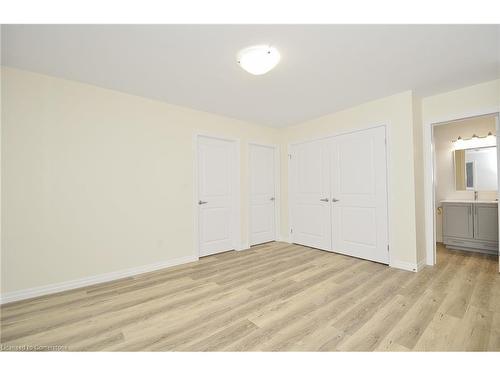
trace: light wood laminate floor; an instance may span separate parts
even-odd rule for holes
[[[229,252],[203,258],[197,262],[117,281],[30,300],[4,305],[1,309],[1,336],[2,350],[29,349],[37,350],[108,351],[406,351],[412,350],[425,351],[498,351],[500,347],[500,281],[497,258],[485,255],[438,249],[438,265],[415,273],[395,269],[379,264],[287,243],[270,243],[240,252]]]

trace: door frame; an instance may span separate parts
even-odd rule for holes
[[[193,161],[193,205],[195,250],[195,254],[198,258],[201,256],[200,251],[199,221],[198,198],[199,187],[198,168],[198,141],[200,137],[215,139],[225,141],[232,142],[234,146],[234,151],[233,178],[232,185],[234,193],[232,199],[233,208],[232,216],[233,218],[232,243],[235,250],[242,250],[241,231],[241,195],[240,188],[241,170],[240,155],[241,143],[240,139],[228,137],[211,133],[201,132],[196,132],[193,136],[193,150],[192,155],[194,156]]]
[[[292,187],[291,162],[291,154],[293,146],[309,142],[328,139],[333,137],[360,132],[369,130],[380,127],[384,128],[385,133],[386,173],[387,214],[387,238],[389,249],[388,251],[389,255],[389,266],[394,266],[392,261],[391,252],[392,247],[391,230],[391,216],[392,204],[390,200],[391,192],[391,180],[392,182],[389,165],[391,165],[390,132],[391,127],[390,122],[386,122],[383,124],[373,125],[347,130],[338,131],[327,134],[323,136],[307,138],[303,140],[288,143],[287,147],[288,173],[288,238],[287,242],[293,243],[293,234],[292,230],[293,226],[292,204],[291,202],[292,194],[290,194]]]
[[[435,214],[436,210],[435,197],[435,191],[436,185],[434,176],[436,165],[434,138],[434,127],[437,126],[474,118],[489,116],[496,116],[497,146],[497,160],[500,161],[500,156],[498,150],[500,146],[498,134],[499,130],[499,116],[500,112],[496,109],[487,110],[465,113],[461,115],[450,115],[435,119],[424,123],[423,135],[424,177],[425,216],[426,264],[432,266],[436,264],[436,221]],[[500,164],[497,163],[497,175],[500,187]],[[500,194],[497,193],[497,199]]]
[[[247,177],[248,199],[248,213],[247,217],[248,221],[248,248],[253,245],[251,239],[251,184],[251,174],[250,145],[272,148],[274,157],[274,185],[275,207],[274,213],[275,217],[275,241],[281,241],[280,230],[280,209],[281,205],[280,188],[280,149],[279,145],[261,142],[250,141],[248,142],[247,159],[248,176]]]

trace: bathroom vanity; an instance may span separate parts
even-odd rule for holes
[[[498,201],[462,200],[445,200],[441,202],[443,210],[443,241],[447,248],[480,252],[492,254],[498,254]]]

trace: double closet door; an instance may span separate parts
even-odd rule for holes
[[[388,248],[387,182],[385,126],[370,129],[318,140],[291,145],[290,178],[291,234],[293,242],[312,247],[388,264],[389,263]]]

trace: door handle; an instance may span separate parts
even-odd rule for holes
[[[340,199],[332,198],[332,202],[338,202],[339,200]]]
[[[324,199],[320,199],[320,201],[327,202],[330,200],[327,198],[322,198]]]
[[[275,197],[271,197],[270,200],[273,201],[275,200]]]
[[[201,205],[208,203],[209,202],[205,201],[200,200],[199,199],[198,204]]]

